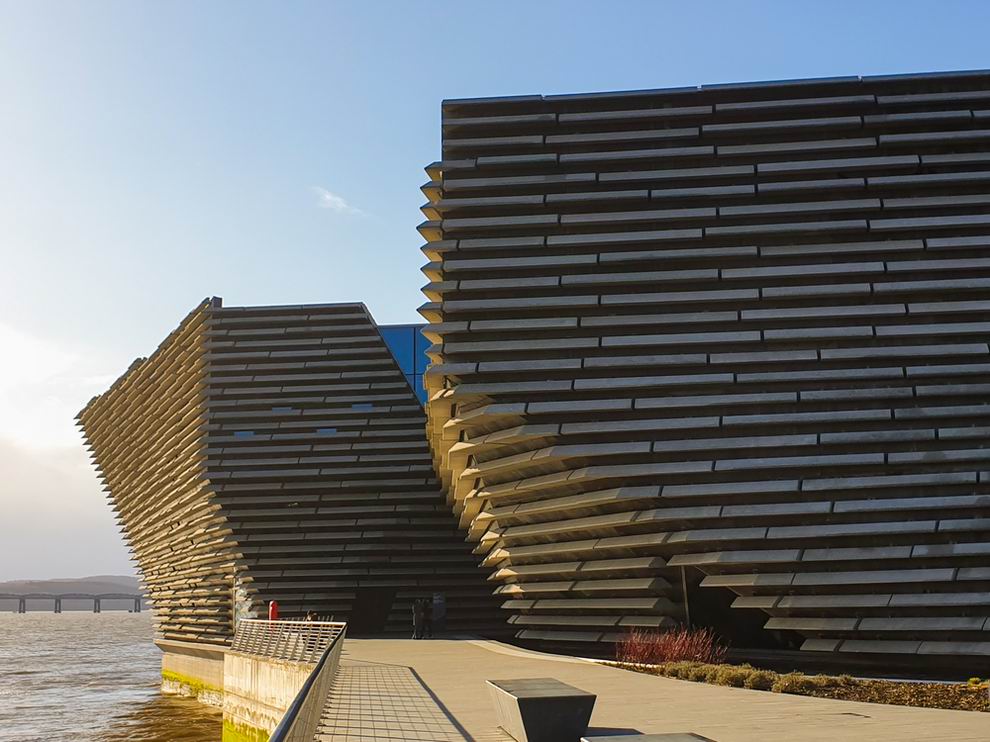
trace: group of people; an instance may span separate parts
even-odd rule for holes
[[[412,602],[413,624],[413,639],[433,639],[434,623],[434,610],[432,598],[417,598]],[[307,611],[303,620],[309,623],[320,619],[314,611]],[[278,611],[277,604],[273,600],[269,612],[277,621]],[[331,615],[330,620],[334,620]]]
[[[429,639],[433,637],[433,603],[431,599],[427,598],[416,598],[412,604],[413,622],[413,639]]]

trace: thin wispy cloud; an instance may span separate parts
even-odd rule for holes
[[[317,197],[318,207],[342,214],[365,215],[362,210],[349,204],[344,198],[320,186],[313,186],[312,191]]]

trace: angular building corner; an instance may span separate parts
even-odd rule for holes
[[[443,160],[427,167],[425,319],[434,363],[427,372],[429,441],[449,501],[490,572],[517,638],[560,647],[614,642],[627,627],[695,623],[745,635],[745,640],[826,652],[914,656],[917,663],[957,655],[990,655],[990,347],[990,72],[872,78],[845,78],[583,95],[456,100],[443,103]]]
[[[310,612],[350,622],[352,633],[408,633],[413,599],[444,594],[447,630],[498,635],[504,625],[485,578],[450,513],[434,471],[424,433],[425,417],[417,396],[363,304],[224,308],[218,298],[200,304],[148,359],[139,359],[106,393],[93,399],[77,418],[144,582],[163,639],[225,645],[232,636],[234,615],[264,615],[268,601],[277,599],[284,617]]]

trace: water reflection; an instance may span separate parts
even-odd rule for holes
[[[22,614],[0,613],[0,742],[48,742],[52,740],[103,741],[221,742],[222,718],[219,709],[209,708],[192,699],[162,696],[159,691],[161,652],[153,643],[154,629],[150,613],[33,613]]]
[[[107,730],[97,738],[103,742],[220,742],[222,735],[222,714],[220,710],[200,703],[190,698],[157,695],[142,703],[134,705],[108,721]]]

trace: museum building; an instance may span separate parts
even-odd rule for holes
[[[199,305],[148,359],[138,361],[78,418],[167,638],[224,644],[236,615],[256,615],[274,598],[289,616],[315,611],[350,621],[355,633],[407,633],[412,599],[442,594],[450,631],[496,635],[567,652],[604,653],[632,627],[711,626],[734,644],[930,661],[990,653],[990,72],[801,80],[593,94],[448,100],[442,104],[442,159],[426,168],[424,326],[377,327],[363,304],[225,308],[216,298]]]

